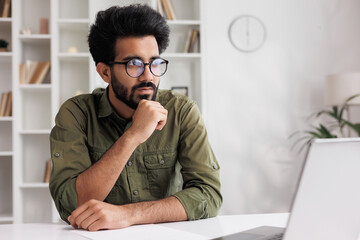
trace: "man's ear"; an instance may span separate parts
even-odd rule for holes
[[[96,65],[96,70],[104,81],[108,83],[112,82],[111,81],[111,75],[110,66],[104,63],[100,62]]]

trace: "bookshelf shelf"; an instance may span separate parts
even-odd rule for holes
[[[50,91],[52,86],[51,84],[44,83],[42,84],[21,84],[19,85],[19,89],[25,91]]]
[[[0,23],[11,23],[12,22],[12,18],[0,18]]]
[[[49,187],[49,183],[35,182],[31,182],[33,183],[22,183],[20,186],[20,188],[25,189],[29,189],[38,188],[42,189],[43,188],[47,188]]]
[[[66,60],[70,58],[78,59],[79,58],[88,58],[92,56],[90,54],[85,52],[71,53],[60,52],[59,54],[58,52],[58,56],[60,60]]]
[[[62,25],[71,24],[88,24],[90,23],[90,19],[73,18],[69,19],[58,19],[57,22],[59,25],[64,24]]]
[[[24,135],[45,135],[50,134],[51,130],[52,129],[34,129],[32,130],[23,130],[19,131],[19,134]]]
[[[9,214],[0,214],[0,223],[8,223],[13,221],[13,217],[12,214],[8,213]]]
[[[13,55],[13,53],[11,52],[0,52],[0,57],[7,57],[5,58],[9,57],[12,57]]]
[[[13,117],[0,117],[0,122],[9,122],[13,121]]]
[[[23,42],[33,42],[46,41],[50,41],[51,37],[51,35],[49,34],[34,34],[30,35],[19,35],[19,39]]]
[[[170,26],[173,25],[200,25],[201,23],[201,21],[199,20],[167,20],[167,22]]]
[[[13,152],[9,151],[0,151],[0,156],[3,157],[9,157],[13,156]]]

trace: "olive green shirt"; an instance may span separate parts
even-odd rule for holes
[[[139,145],[132,154],[112,189],[103,202],[119,205],[137,202],[162,199],[169,196],[175,196],[182,204],[187,214],[189,220],[205,218],[216,216],[222,203],[222,197],[220,191],[219,166],[207,138],[206,130],[199,111],[195,103],[188,98],[170,91],[159,90],[156,100],[168,111],[167,123],[161,131],[155,130],[147,141]],[[108,99],[108,88],[106,89],[95,89],[92,94],[79,95],[68,100],[62,105],[55,119],[55,125],[50,134],[50,144],[53,167],[49,188],[59,213],[64,222],[77,206],[76,181],[77,176],[99,160],[103,155],[132,124],[116,114]]]

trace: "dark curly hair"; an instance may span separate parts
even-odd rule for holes
[[[169,36],[170,30],[165,19],[156,11],[147,5],[135,4],[123,7],[114,6],[97,13],[95,23],[91,25],[88,37],[89,50],[94,60],[96,65],[100,62],[107,63],[114,60],[115,56],[115,46],[117,38],[134,36],[135,37],[141,37],[149,35],[153,35],[158,43],[159,53],[162,53],[167,47],[169,43]]]

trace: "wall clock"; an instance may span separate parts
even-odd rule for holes
[[[253,52],[259,49],[264,43],[266,39],[266,29],[264,23],[258,18],[254,16],[250,15],[241,15],[234,19],[230,24],[228,33],[231,44],[238,50],[242,52],[247,53]]]

